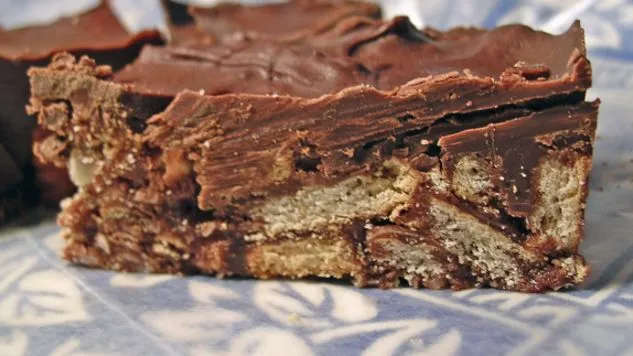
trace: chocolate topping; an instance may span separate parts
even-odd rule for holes
[[[535,87],[548,86],[551,81],[574,79],[582,90],[590,85],[582,30],[577,22],[566,33],[556,36],[532,30],[525,26],[511,25],[488,31],[477,29],[459,29],[443,33],[435,31],[417,31],[406,18],[400,17],[387,22],[370,20],[366,18],[349,18],[325,33],[317,34],[299,43],[291,44],[261,39],[255,40],[248,38],[203,48],[173,47],[162,48],[150,47],[145,49],[137,61],[115,75],[115,81],[134,85],[135,90],[158,95],[174,96],[184,89],[201,90],[210,95],[233,93],[271,94],[310,97],[316,97],[358,85],[370,85],[381,90],[391,90],[408,82],[431,76],[447,75],[484,80],[504,80],[506,88],[518,85],[523,81],[533,82]],[[456,86],[453,95],[458,95],[461,88]]]

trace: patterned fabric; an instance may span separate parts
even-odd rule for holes
[[[371,289],[359,290],[342,283],[230,280],[118,274],[68,266],[57,257],[60,242],[55,236],[58,230],[52,221],[31,228],[13,227],[0,231],[0,355],[358,355],[523,355],[633,355],[633,139],[633,121],[630,117],[633,105],[633,0],[532,0],[511,2],[499,0],[414,0],[386,1],[390,14],[397,12],[420,15],[416,21],[439,28],[466,24],[493,26],[500,23],[521,22],[554,32],[563,30],[578,16],[587,30],[587,40],[594,65],[595,86],[590,95],[603,98],[587,216],[587,235],[582,250],[594,268],[590,282],[577,291],[532,295],[486,290],[469,290],[460,292],[402,289],[387,291]],[[1,0],[0,23],[14,27],[15,13],[29,13],[46,3],[73,3],[77,8],[90,1],[47,1]],[[131,27],[149,26],[159,13],[151,1],[116,1],[122,10],[134,4],[135,11],[122,11]]]

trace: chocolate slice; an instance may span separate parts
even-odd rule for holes
[[[591,84],[591,68],[586,57],[582,30],[577,22],[564,34],[555,36],[514,25],[490,30],[456,29],[445,32],[416,30],[405,17],[383,22],[356,16],[291,43],[250,36],[204,47],[146,48],[136,62],[115,74],[86,57],[78,61],[70,55],[58,55],[49,67],[30,70],[32,89],[31,110],[38,113],[41,123],[58,135],[40,148],[41,155],[52,162],[68,162],[74,180],[82,187],[59,217],[66,243],[65,257],[76,263],[115,270],[253,276],[259,278],[320,276],[352,279],[357,286],[393,287],[403,280],[416,287],[440,288],[491,287],[532,293],[581,283],[590,269],[577,250],[583,234],[583,214],[599,103],[585,102],[585,91]]]

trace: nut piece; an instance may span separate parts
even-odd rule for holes
[[[192,168],[190,163],[185,156],[184,150],[180,149],[173,149],[163,152],[163,161],[165,164],[165,173],[163,176],[164,181],[167,186],[175,186],[180,181],[191,174]]]

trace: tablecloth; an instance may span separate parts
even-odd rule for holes
[[[565,0],[481,1],[441,0],[411,1],[384,1],[389,15],[401,12],[411,15],[417,23],[441,28],[467,24],[488,27],[516,21],[550,31],[561,32],[578,17],[587,31],[587,42],[594,70],[594,87],[589,94],[602,100],[586,221],[586,237],[581,249],[594,269],[589,282],[577,290],[531,295],[492,290],[434,291],[404,288],[392,290],[356,289],[344,283],[269,281],[123,274],[72,267],[59,259],[58,229],[50,218],[31,226],[22,221],[0,230],[0,355],[402,355],[633,355],[633,117],[633,1],[617,0],[587,1]],[[0,24],[7,27],[19,26],[24,20],[46,22],[53,18],[49,10],[65,14],[89,5],[90,1],[1,0]],[[160,14],[153,0],[126,1],[114,0],[130,28],[150,26]],[[40,214],[35,210],[26,220],[32,224]]]

